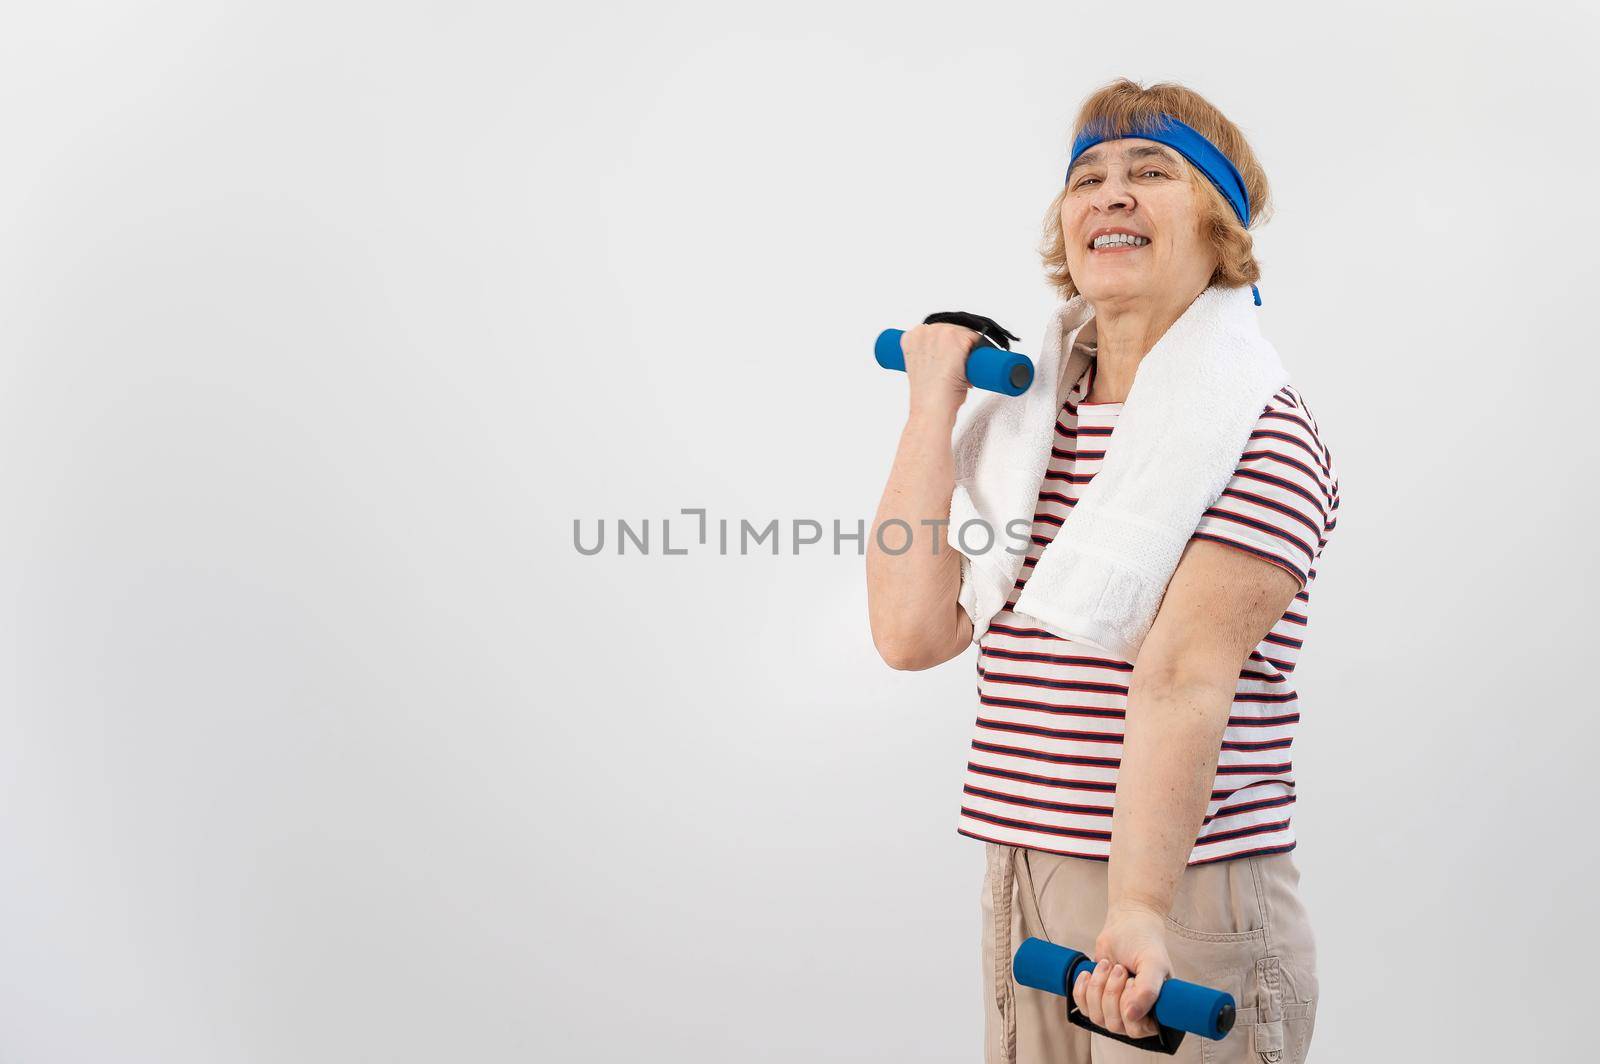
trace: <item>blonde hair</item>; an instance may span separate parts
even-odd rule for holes
[[[1074,125],[1073,138],[1092,125],[1109,138],[1120,137],[1165,113],[1192,127],[1225,154],[1241,175],[1248,193],[1252,229],[1271,216],[1270,192],[1265,173],[1243,133],[1213,105],[1193,90],[1173,82],[1161,82],[1146,88],[1123,77],[1100,88],[1083,103]],[[1204,206],[1199,230],[1209,238],[1220,263],[1208,283],[1233,288],[1258,282],[1262,273],[1253,253],[1253,240],[1226,200],[1201,170],[1191,164],[1187,169],[1191,185],[1199,190]],[[1079,292],[1070,274],[1060,213],[1062,201],[1069,191],[1063,182],[1044,219],[1044,240],[1039,248],[1049,282],[1065,300]]]

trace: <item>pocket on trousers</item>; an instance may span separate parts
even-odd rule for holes
[[[1257,872],[1250,864],[1250,857],[1187,868],[1179,882],[1172,905],[1165,919],[1166,927],[1176,935],[1198,942],[1259,944],[1265,953],[1266,919],[1257,885]]]
[[[1190,927],[1179,923],[1169,915],[1165,922],[1169,931],[1191,941],[1213,943],[1253,943],[1265,947],[1266,927],[1242,931],[1208,931]]]
[[[1235,993],[1237,1008],[1235,1024],[1228,1036],[1220,1041],[1200,1040],[1202,1064],[1248,1061],[1254,1064],[1292,1064],[1305,1060],[1314,1018],[1315,1003],[1310,1001],[1290,1001],[1285,998],[1279,957],[1269,955],[1256,958],[1253,966],[1252,985],[1236,986],[1231,992]]]

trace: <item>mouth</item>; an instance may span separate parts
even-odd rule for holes
[[[1132,252],[1146,248],[1151,244],[1149,238],[1135,237],[1119,237],[1110,242],[1101,241],[1097,247],[1093,241],[1088,247],[1091,254],[1100,255]]]

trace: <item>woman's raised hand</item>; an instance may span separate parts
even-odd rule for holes
[[[964,401],[971,387],[966,375],[966,361],[971,351],[983,341],[982,335],[973,329],[950,323],[919,324],[905,331],[900,340],[909,382],[911,413],[952,416]]]

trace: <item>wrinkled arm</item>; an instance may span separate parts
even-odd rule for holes
[[[901,435],[890,476],[868,535],[867,566],[869,612],[873,639],[881,657],[893,668],[907,670],[928,669],[958,655],[972,642],[972,622],[958,602],[961,583],[960,556],[945,540],[955,473],[950,439],[957,411],[952,406],[913,411]]]
[[[1209,803],[1220,747],[1241,672],[1248,655],[1290,606],[1302,583],[1281,565],[1224,544],[1196,539],[1187,546],[1139,654],[1131,681],[1112,827],[1108,909],[1167,916]]]

